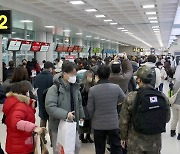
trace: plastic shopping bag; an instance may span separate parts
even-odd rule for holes
[[[58,130],[57,141],[57,149],[56,149],[59,154],[73,154],[75,153],[75,149],[76,135],[76,122],[69,122],[62,120],[61,120],[59,124]]]

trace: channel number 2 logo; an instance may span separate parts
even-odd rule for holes
[[[0,15],[0,29],[9,29],[7,28],[9,27],[4,25],[7,23],[7,17],[4,15]]]

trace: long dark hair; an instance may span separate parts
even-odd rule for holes
[[[19,82],[25,80],[29,80],[27,69],[23,67],[25,66],[22,65],[20,65],[16,68],[15,69],[12,76],[11,81],[12,83],[17,82]]]
[[[81,85],[85,85],[84,86],[83,90],[86,90],[88,92],[91,87],[94,86],[94,73],[91,71],[89,70],[85,72],[81,81]],[[88,82],[87,79],[88,74],[92,74],[92,79],[93,79],[91,83]]]

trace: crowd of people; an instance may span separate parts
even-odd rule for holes
[[[130,56],[123,52],[123,56],[116,55],[112,57],[107,57],[103,60],[102,58],[95,56],[87,58],[78,58],[73,62],[66,61],[64,58],[60,59],[56,58],[54,62],[44,61],[42,68],[34,58],[32,61],[23,60],[21,65],[15,67],[14,62],[10,60],[8,69],[5,63],[3,63],[3,82],[0,88],[0,103],[3,104],[3,123],[7,126],[6,147],[5,151],[9,154],[19,153],[20,154],[30,154],[34,153],[35,146],[32,134],[34,132],[41,135],[43,144],[47,144],[46,133],[46,129],[48,129],[51,145],[54,154],[58,154],[56,145],[58,132],[58,128],[60,120],[77,121],[77,129],[75,145],[75,154],[79,154],[81,143],[94,143],[96,154],[105,154],[106,147],[113,154],[160,154],[162,145],[161,138],[161,133],[166,132],[166,124],[170,119],[170,106],[172,106],[172,119],[170,137],[176,136],[176,128],[180,118],[180,79],[178,73],[180,66],[175,61],[173,56],[157,56],[153,55],[145,56]],[[177,95],[175,101],[170,105],[169,99],[163,93],[163,86],[165,81],[169,82],[170,90],[173,90],[174,95]],[[39,110],[40,125],[38,127],[35,123],[36,118],[35,114],[36,110]],[[177,139],[180,140],[180,123],[177,135]]]

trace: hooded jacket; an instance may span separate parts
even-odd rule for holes
[[[29,97],[11,92],[7,94],[7,99],[6,99],[3,107],[3,111],[6,116],[6,120],[5,120],[7,128],[6,148],[6,152],[9,154],[28,154],[33,152],[34,150],[32,137],[32,133],[35,128],[36,128],[35,121],[35,111],[32,107],[32,102]]]
[[[62,77],[62,73],[59,73],[54,76],[53,82],[56,84],[60,84],[59,88],[58,90],[56,85],[51,86],[48,91],[46,95],[45,106],[46,110],[49,115],[49,126],[52,131],[56,132],[58,131],[58,127],[60,120],[66,120],[69,111],[70,112],[71,112],[71,108],[70,91],[70,84],[66,83],[63,79]],[[83,110],[81,94],[79,88],[80,90],[80,86],[76,83],[74,84],[73,85],[73,93],[75,113],[75,122],[77,122],[77,126],[79,126],[79,120],[85,118],[84,112]]]

